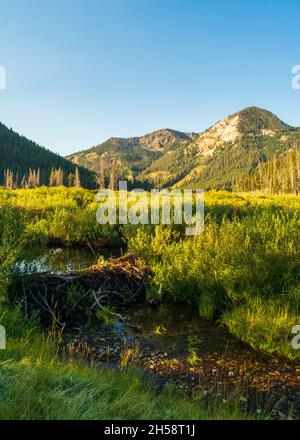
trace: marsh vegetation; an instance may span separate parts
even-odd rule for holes
[[[63,338],[57,336],[57,330],[49,332],[38,309],[25,314],[23,292],[18,297],[12,287],[34,271],[27,263],[34,262],[35,270],[42,271],[40,262],[49,254],[51,246],[76,250],[85,259],[88,251],[90,258],[81,268],[72,263],[79,257],[69,257],[66,271],[79,269],[82,277],[86,276],[86,269],[93,261],[95,270],[109,270],[110,263],[103,254],[109,249],[110,257],[128,253],[132,259],[149,268],[143,287],[146,301],[152,304],[172,304],[183,309],[195,311],[200,323],[210,322],[238,344],[240,340],[257,351],[271,354],[276,361],[272,366],[274,375],[288,364],[287,370],[295,383],[300,378],[299,367],[300,351],[291,347],[291,329],[300,322],[300,201],[297,195],[270,196],[259,194],[242,194],[212,191],[205,195],[205,228],[203,234],[193,237],[185,236],[183,225],[143,226],[98,225],[95,219],[98,204],[95,200],[95,192],[78,188],[53,188],[41,187],[36,189],[0,190],[0,273],[1,299],[0,324],[5,326],[7,331],[7,349],[1,352],[0,388],[0,413],[2,418],[242,418],[268,417],[260,408],[242,406],[243,391],[234,386],[225,391],[220,378],[208,387],[221,386],[223,392],[213,393],[207,398],[207,383],[199,383],[199,388],[188,395],[168,385],[158,394],[154,384],[142,378],[141,371],[145,371],[145,363],[129,363],[131,347],[121,347],[117,357],[122,368],[113,371],[97,364],[77,362],[76,357],[63,355],[65,349]],[[181,348],[185,367],[194,368],[197,373],[209,351],[208,345],[201,345],[201,332],[194,329],[184,334],[185,345],[180,347],[180,341],[171,337],[168,321],[176,312],[171,306],[167,315],[158,315],[151,324],[153,336],[160,342],[167,338],[172,355]],[[86,330],[92,324],[97,329],[111,326],[120,310],[102,305],[95,309],[95,316],[84,324]],[[81,294],[74,286],[69,292],[69,301],[76,303]],[[55,273],[62,272],[58,252],[50,270]],[[219,352],[220,357],[210,361],[217,364],[223,355]],[[172,405],[176,394],[177,406]],[[288,417],[290,409],[281,417]],[[142,319],[139,324],[145,330]]]

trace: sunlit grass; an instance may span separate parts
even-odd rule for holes
[[[176,420],[193,419],[255,419],[258,415],[248,414],[241,407],[239,393],[224,402],[224,395],[217,397],[213,396],[209,399],[200,394],[191,398],[177,392],[170,386],[158,394],[149,380],[143,380],[139,371],[132,369],[123,370],[127,364],[127,358],[123,360],[123,367],[119,370],[98,369],[67,360],[61,361],[53,341],[43,337],[34,320],[28,321],[26,325],[20,311],[9,309],[1,305],[0,324],[7,326],[7,349],[0,352],[0,420],[15,419],[55,420],[76,419],[172,419]]]
[[[258,348],[266,352],[283,355],[292,359],[300,359],[300,350],[293,349],[291,341],[292,337],[292,328],[300,322],[298,310],[291,305],[274,301],[263,301],[257,298],[241,306],[233,308],[233,310],[225,312],[222,318],[222,323],[226,324],[231,332],[235,334],[240,339],[246,342],[255,348]]]

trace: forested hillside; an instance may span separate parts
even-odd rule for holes
[[[257,168],[248,175],[241,179],[234,182],[234,190],[239,191],[267,191],[272,194],[289,193],[299,194],[300,190],[300,143],[298,146],[289,150],[283,154],[264,163],[260,163]]]
[[[153,162],[151,166],[142,173],[140,177],[147,181],[163,186],[192,187],[200,187],[206,189],[214,188],[219,189],[233,189],[234,183],[246,179],[260,170],[264,164],[276,158],[278,162],[275,171],[277,181],[287,181],[281,176],[282,168],[286,167],[278,165],[285,157],[284,153],[290,150],[294,150],[300,147],[300,130],[284,123],[277,117],[268,111],[253,107],[249,107],[219,122],[209,129],[195,137],[189,144],[181,145],[175,150]],[[287,182],[283,184],[285,192],[289,187]],[[257,188],[261,187],[260,183]]]
[[[162,129],[141,137],[123,138],[111,138],[104,142],[90,149],[69,155],[67,158],[76,164],[83,166],[99,174],[103,172],[108,181],[112,168],[112,163],[118,162],[118,173],[120,178],[124,178],[130,181],[134,179],[139,180],[139,176],[141,172],[149,167],[155,160],[168,154],[169,152],[177,149],[179,145],[189,143],[195,135],[194,133],[184,133],[168,129]]]
[[[59,179],[66,185],[71,185],[75,183],[76,171],[76,166],[71,162],[16,133],[11,129],[0,123],[0,184],[3,185],[8,178],[9,182],[13,179],[14,186],[20,186],[29,180],[40,182],[36,186],[49,184],[52,170],[59,170]],[[78,171],[81,185],[88,188],[93,188],[95,185],[95,176],[90,171],[80,167]],[[56,182],[52,174],[52,183]]]
[[[146,188],[157,187],[198,187],[206,189],[248,189],[255,190],[270,188],[270,178],[264,177],[262,182],[262,173],[269,173],[272,167],[272,192],[279,192],[295,191],[298,184],[298,164],[291,175],[291,159],[286,159],[286,152],[300,149],[300,129],[287,125],[271,112],[255,107],[249,107],[226,118],[200,134],[179,132],[167,129],[157,131],[141,137],[127,138],[112,138],[101,144],[88,150],[76,153],[68,157],[74,163],[85,167],[101,175],[100,181],[110,187],[111,174],[117,175],[113,178],[126,179]]]

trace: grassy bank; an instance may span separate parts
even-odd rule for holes
[[[299,214],[294,212],[276,211],[269,209],[262,212],[256,211],[252,214],[241,218],[223,219],[219,224],[214,221],[207,222],[204,233],[192,239],[183,238],[169,228],[158,227],[154,232],[142,227],[128,239],[129,250],[142,258],[151,266],[153,275],[149,289],[149,295],[173,300],[179,302],[184,301],[197,306],[201,317],[219,320],[228,325],[231,332],[254,347],[273,353],[287,356],[292,359],[300,359],[300,351],[291,348],[291,329],[300,322],[300,290],[299,286],[300,274],[300,223]]]
[[[92,245],[98,247],[107,242],[111,244],[118,244],[120,241],[120,235],[118,226],[99,225],[96,221],[96,210],[99,205],[96,201],[96,192],[87,190],[80,188],[71,188],[61,187],[55,188],[42,187],[32,190],[28,189],[12,190],[7,190],[0,187],[0,206],[9,206],[27,214],[28,218],[28,229],[32,235],[38,235],[48,241],[51,242],[64,245]]]
[[[0,350],[0,419],[40,419],[44,420],[73,419],[170,419],[178,420],[189,419],[256,419],[258,415],[248,414],[240,408],[239,394],[231,394],[230,398],[223,394],[219,397],[212,396],[208,400],[206,396],[201,395],[190,398],[170,388],[156,394],[153,384],[142,379],[140,374],[137,370],[117,371],[98,369],[60,360],[55,343],[43,336],[36,322],[32,319],[25,321],[19,309],[11,310],[1,304],[0,309],[0,325],[5,325],[7,332],[7,350]]]

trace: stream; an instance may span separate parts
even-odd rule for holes
[[[86,247],[49,247],[43,255],[36,257],[29,257],[25,260],[18,263],[16,266],[21,272],[29,274],[34,273],[50,273],[57,274],[66,273],[74,271],[83,270],[94,264],[97,259],[100,255],[95,255],[92,250]],[[101,251],[101,255],[106,259],[119,257],[122,251],[118,248],[103,248]]]
[[[196,308],[181,304],[136,304],[129,307],[120,306],[115,312],[119,314],[118,319],[106,325],[99,324],[99,328],[77,328],[64,334],[64,355],[92,363],[98,367],[127,368],[130,364],[143,369],[144,373],[153,377],[158,389],[162,389],[169,382],[189,393],[199,390],[206,393],[217,393],[221,390],[238,388],[241,392],[246,405],[256,407],[258,402],[269,410],[274,418],[283,418],[290,414],[297,418],[300,418],[300,364],[255,350],[238,340],[227,331],[226,327],[216,325],[215,323],[200,319]],[[85,269],[95,262],[95,256],[90,249],[62,248],[52,248],[39,258],[20,263],[18,267],[26,273],[40,272],[61,273]],[[106,258],[118,257],[121,252],[117,249],[107,249],[101,253]]]

